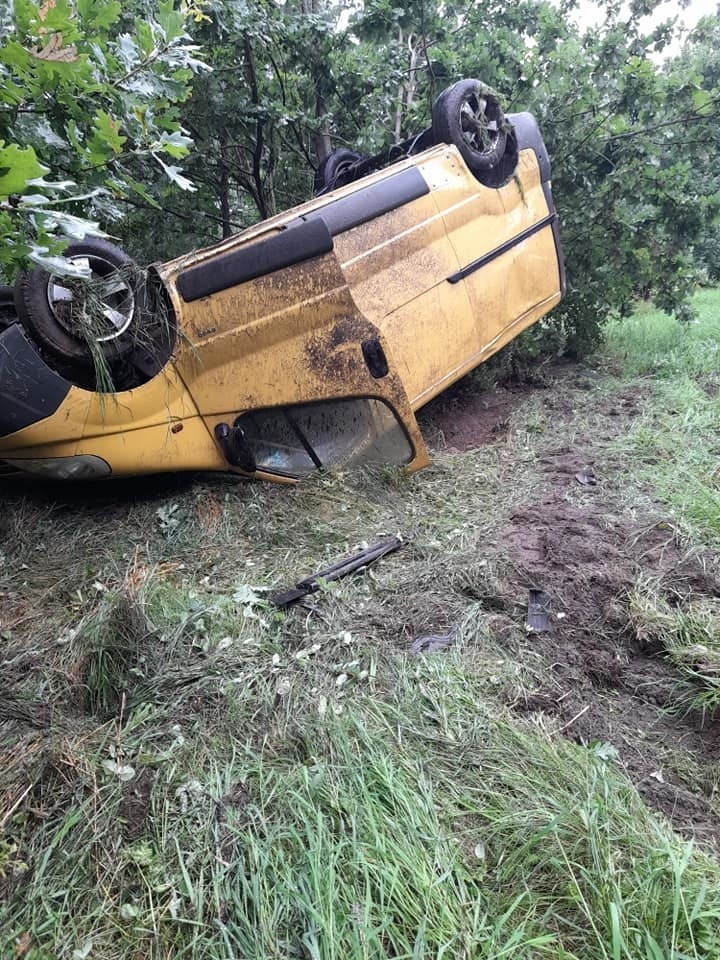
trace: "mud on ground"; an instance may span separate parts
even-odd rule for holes
[[[393,583],[373,618],[372,596],[382,592],[367,586],[368,607],[357,611],[358,630],[372,631],[375,646],[402,646],[420,632],[438,634],[450,630],[468,596],[486,612],[495,640],[515,662],[531,664],[534,683],[507,689],[507,704],[524,722],[540,724],[564,738],[587,744],[609,744],[649,804],[667,816],[679,831],[720,845],[720,807],[714,793],[720,778],[720,725],[707,716],[678,712],[682,678],[660,650],[645,648],[632,628],[627,595],[641,576],[655,578],[669,602],[679,605],[698,597],[719,596],[718,558],[691,550],[680,539],[664,504],[629,490],[612,446],[652,404],[652,382],[619,383],[589,368],[567,364],[545,371],[543,381],[482,390],[466,379],[420,411],[421,428],[434,449],[470,468],[502,501],[516,471],[523,472],[522,503],[515,492],[505,503],[499,528],[493,514],[483,518],[477,558],[497,570],[483,595],[457,594],[448,603],[441,576],[420,555],[404,594]],[[37,606],[55,589],[55,605],[75,602],[61,574],[67,559],[52,547],[72,541],[75,528],[93,531],[93,550],[106,551],[116,565],[132,561],[135,548],[109,552],[118,527],[128,539],[141,543],[155,535],[155,556],[171,565],[181,556],[189,577],[216,581],[214,590],[230,590],[238,575],[235,563],[227,570],[222,527],[229,487],[221,478],[211,490],[183,478],[155,478],[92,495],[78,488],[51,488],[37,500],[34,525],[25,522],[23,512],[6,531],[7,539],[29,537],[22,573],[23,587],[4,596],[0,628],[22,634],[39,630]],[[320,540],[333,542],[336,512],[346,507],[345,494],[301,486],[295,491],[245,486],[235,495],[243,517],[262,517],[247,542],[248,554],[279,583],[292,582],[298,558],[282,573],[282,556],[287,544],[320,526]],[[148,778],[128,784],[122,811],[127,842],[142,833],[153,783]],[[398,523],[417,521],[411,493],[374,483],[361,491],[366,504],[376,499]],[[526,633],[523,627],[529,588],[538,588],[550,595],[550,630],[546,633]],[[161,529],[159,503],[175,503],[194,536],[179,545]],[[35,640],[5,684],[21,689],[24,677],[40,666]],[[429,472],[418,480],[427,498],[419,508],[440,516],[446,505]],[[50,720],[42,703],[23,701],[23,711],[32,713],[32,743],[39,743]],[[94,590],[94,567],[81,578],[77,570],[66,583]],[[39,565],[34,532],[45,517],[48,528]],[[592,467],[598,479],[596,486],[579,484],[576,474]],[[214,569],[210,548],[197,549],[196,536],[207,533],[218,562]],[[17,707],[19,693],[0,704],[0,721]],[[233,550],[244,546],[242,526],[229,530]],[[447,520],[451,525],[474,522],[473,511]],[[348,586],[348,596],[363,597],[362,580]],[[451,476],[456,468],[444,461],[438,476]],[[262,583],[255,566],[245,575]],[[187,517],[198,507],[198,528]],[[416,572],[428,580],[417,585]],[[337,543],[337,556],[348,551]]]
[[[517,646],[517,625],[531,587],[549,594],[550,622],[548,632],[528,633],[512,656],[522,659],[524,654],[544,664],[539,688],[510,695],[508,704],[519,716],[549,725],[561,736],[583,744],[609,744],[648,804],[666,816],[679,831],[720,847],[720,817],[714,796],[720,768],[720,721],[678,707],[682,678],[661,650],[645,649],[632,628],[626,598],[640,576],[656,579],[663,594],[673,604],[720,594],[718,559],[680,544],[674,527],[660,503],[656,513],[639,514],[623,494],[621,477],[602,475],[608,463],[604,444],[627,431],[647,400],[646,391],[625,386],[599,403],[597,430],[575,433],[572,445],[549,443],[538,461],[527,467],[537,472],[537,495],[515,510],[509,523],[500,530],[494,552],[504,571],[498,596],[483,598],[487,608],[498,611],[492,627],[499,642]],[[549,371],[546,386],[504,386],[487,392],[451,391],[421,411],[422,426],[438,450],[467,451],[489,443],[505,444],[512,429],[513,414],[524,402],[535,402],[550,415],[573,421],[573,399],[593,387],[596,373],[569,365]],[[575,475],[588,470],[597,472],[597,485],[581,485]]]

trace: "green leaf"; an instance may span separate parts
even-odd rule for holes
[[[170,42],[181,37],[185,34],[184,23],[184,18],[182,14],[174,9],[174,0],[161,0],[158,4],[156,16],[158,24],[162,30],[167,42]]]
[[[160,205],[157,201],[148,191],[142,183],[135,181],[128,181],[127,185],[131,190],[139,195],[148,204],[157,209],[161,209]]]
[[[692,96],[693,105],[695,112],[699,114],[710,115],[716,98],[707,90],[700,88],[693,91]]]
[[[121,153],[123,144],[127,141],[127,137],[120,135],[120,122],[112,118],[105,111],[101,111],[97,114],[94,126],[97,133],[103,142],[116,154]]]
[[[190,180],[182,175],[179,167],[172,165],[166,165],[160,157],[154,152],[153,156],[163,169],[171,181],[179,186],[183,190],[190,192],[194,192],[198,189]]]
[[[0,140],[0,196],[5,197],[15,194],[22,194],[28,181],[40,177],[49,172],[49,168],[41,165],[38,161],[33,147],[21,148],[14,144],[4,146]]]
[[[96,0],[77,0],[77,8],[82,20],[97,29],[105,30],[117,21],[121,13],[121,4],[115,0],[104,0],[100,2]]]
[[[117,41],[117,51],[123,62],[127,70],[133,69],[141,58],[134,38],[126,33],[120,35]]]
[[[193,143],[192,138],[186,136],[179,131],[176,131],[171,134],[163,133],[157,144],[157,149],[162,151],[177,159],[181,158],[187,155],[189,146]]]
[[[660,947],[656,940],[649,932],[645,931],[646,947],[646,953],[649,960],[665,960],[666,956],[665,952]]]
[[[78,32],[76,27],[73,7],[68,0],[52,0],[52,2],[45,2],[38,7],[35,19],[35,29],[39,35],[46,37],[53,32],[63,33],[64,42],[70,42],[77,37]]]

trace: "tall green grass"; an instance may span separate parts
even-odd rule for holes
[[[641,305],[632,316],[609,323],[606,329],[606,346],[610,352],[621,357],[625,376],[651,375],[666,379],[720,375],[720,289],[703,289],[692,297],[697,319],[690,323],[683,323],[647,304]]]
[[[658,311],[641,308],[634,316],[609,326],[607,348],[612,355],[621,359],[625,376],[653,376],[653,400],[626,436],[612,445],[625,458],[628,470],[642,485],[660,495],[673,509],[679,522],[693,538],[702,543],[715,546],[720,545],[720,290],[703,290],[694,297],[698,320],[687,326]]]
[[[382,665],[382,687],[370,695],[359,687],[343,700],[324,702],[317,692],[325,666],[298,662],[298,675],[289,675],[295,696],[254,740],[251,719],[273,696],[267,685],[223,686],[222,708],[203,722],[196,711],[191,741],[186,709],[175,716],[147,703],[130,710],[124,728],[98,731],[82,768],[87,788],[36,826],[29,849],[33,870],[0,912],[9,957],[13,939],[27,931],[31,960],[88,956],[104,960],[147,957],[350,960],[438,957],[527,960],[715,960],[720,954],[720,864],[682,840],[652,816],[617,766],[609,744],[579,747],[511,718],[488,697],[499,668],[496,659],[468,672],[469,634],[450,655],[420,659],[391,658]],[[119,768],[124,762],[148,769],[154,780],[151,807],[140,834],[128,838]]]
[[[404,680],[402,699],[389,704],[364,703],[361,712],[329,720],[311,755],[278,766],[266,760],[249,765],[246,781],[255,800],[242,814],[234,831],[240,857],[223,878],[228,937],[240,956],[276,957],[284,952],[320,958],[369,957],[598,958],[712,957],[719,949],[720,892],[713,890],[718,866],[681,843],[653,821],[631,787],[613,768],[612,750],[578,748],[488,714],[457,662],[423,666],[412,681]]]
[[[686,682],[677,693],[678,709],[697,709],[714,718],[720,708],[720,603],[717,598],[692,599],[671,605],[663,595],[656,581],[641,577],[629,597],[629,610],[633,626],[638,639],[645,644],[659,645],[666,651]]]

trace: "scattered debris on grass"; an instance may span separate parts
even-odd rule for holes
[[[550,627],[550,596],[544,591],[539,589],[531,588],[528,592],[526,627],[529,632],[546,632]]]
[[[596,485],[598,481],[591,467],[588,467],[575,473],[575,480],[582,485]]]
[[[296,583],[294,587],[271,595],[270,600],[276,607],[285,607],[319,590],[323,584],[341,579],[351,573],[364,568],[375,561],[400,548],[403,542],[400,537],[387,537],[371,546],[365,547],[353,554]]]
[[[235,484],[226,478],[167,478],[87,491],[5,487],[0,527],[0,631],[3,641],[0,707],[0,950],[68,957],[92,944],[92,956],[126,960],[141,956],[328,956],[327,943],[345,956],[436,954],[531,957],[686,956],[704,960],[720,957],[720,723],[717,712],[720,572],[714,504],[718,414],[715,398],[693,383],[618,380],[616,360],[599,370],[568,365],[549,373],[553,386],[516,387],[470,401],[467,434],[453,454],[439,404],[433,467],[409,479],[383,470],[327,474],[296,490]],[[270,594],[295,579],[298,560],[322,571],[350,552],[368,529],[409,531],[402,555],[328,589],[309,615],[285,616],[268,601]],[[526,630],[529,590],[544,593],[547,630]],[[486,444],[471,434],[471,417],[484,403]],[[595,486],[574,480],[588,466],[603,480]],[[695,361],[705,380],[707,349]]]
[[[457,639],[459,627],[455,626],[446,632],[441,634],[428,635],[415,638],[408,648],[409,652],[413,655],[429,654],[448,647],[452,645]]]

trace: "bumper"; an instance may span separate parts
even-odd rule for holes
[[[27,340],[17,323],[0,333],[0,438],[6,437],[54,414],[60,407],[71,389],[70,383],[46,365],[36,350]]]

